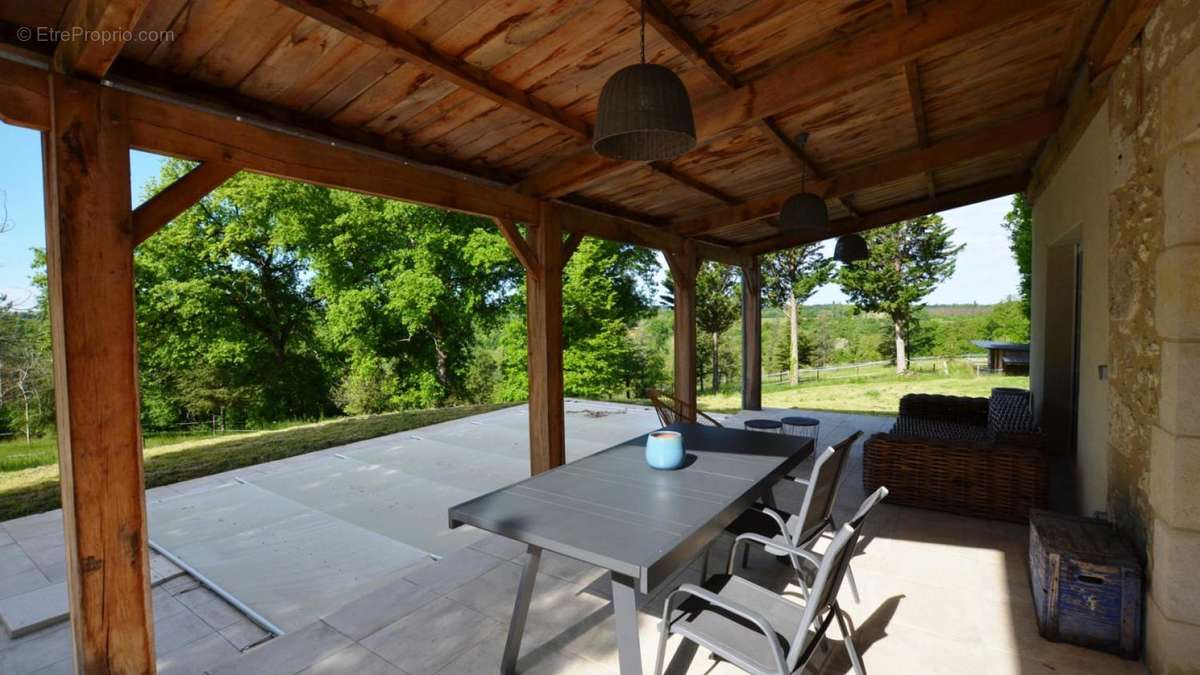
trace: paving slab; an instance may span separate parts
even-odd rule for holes
[[[18,638],[50,625],[65,621],[68,615],[68,601],[65,583],[57,583],[0,600],[0,621],[11,638]]]

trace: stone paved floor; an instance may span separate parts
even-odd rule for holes
[[[161,675],[200,675],[216,664],[229,661],[241,655],[242,651],[269,642],[271,636],[222,599],[200,585],[185,573],[155,587],[152,594],[158,671]],[[4,675],[52,675],[73,673],[70,626],[64,622],[12,640],[0,629],[0,672]]]
[[[1145,673],[1142,665],[1073,646],[1047,642],[1038,636],[1025,571],[1027,527],[891,506],[885,503],[871,516],[862,548],[852,564],[862,597],[856,604],[845,587],[840,600],[856,625],[855,642],[871,675],[926,673],[1040,674]],[[353,673],[467,675],[497,671],[524,551],[517,543],[491,535],[360,598],[283,637],[237,654],[193,642],[187,672],[273,674]],[[615,637],[605,575],[601,570],[552,554],[544,555],[518,670],[525,673],[617,673]],[[681,582],[699,580],[698,561],[641,602],[640,629],[643,660],[649,673],[655,646],[657,616],[666,593]],[[674,638],[668,646],[669,673],[730,673],[741,672]],[[868,434],[891,425],[888,418],[816,413],[822,420],[821,443],[829,444],[860,428]],[[796,593],[787,568],[756,552],[746,576],[783,592]],[[837,511],[844,519],[863,498],[860,443],[841,489]],[[837,674],[851,672],[836,632],[809,672]],[[786,485],[775,492],[781,509],[796,509],[803,492]],[[723,563],[730,542],[725,538],[714,547],[712,567]],[[766,411],[753,417],[782,416],[786,411]],[[732,426],[748,416],[731,418]]]

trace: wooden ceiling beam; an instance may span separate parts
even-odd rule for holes
[[[766,118],[755,122],[762,134],[788,159],[807,176],[817,181],[824,181],[824,172],[820,170],[797,143],[788,137],[772,118]],[[860,213],[847,196],[834,196],[831,198],[854,216]]]
[[[1046,12],[1046,7],[1066,0],[1051,0],[1047,3],[1004,3],[991,0],[935,0],[888,26],[852,37],[799,57],[732,91],[700,103],[695,109],[696,126],[699,145],[742,125],[788,110],[812,107],[828,101],[879,74],[948,44],[964,40],[990,27],[1019,20],[1027,15]],[[544,196],[564,184],[579,186],[601,179],[621,169],[625,163],[598,156],[590,150],[527,177],[518,188],[524,194]]]
[[[65,27],[63,39],[59,40],[54,52],[53,63],[56,71],[79,77],[98,79],[102,78],[116,59],[150,0],[72,0],[61,23]]]
[[[1099,25],[1087,52],[1089,71],[1089,81],[1095,82],[1104,76],[1116,66],[1124,56],[1127,50],[1144,27],[1153,11],[1158,4],[1158,0],[1112,0]]]
[[[168,223],[238,172],[237,166],[216,162],[203,162],[143,203],[132,211],[132,220],[135,246],[141,244]]]
[[[927,122],[923,99],[918,60],[913,59],[905,62],[903,66],[903,72],[918,145],[921,148],[928,146],[929,140]],[[908,0],[893,0],[893,14],[898,19],[905,17],[909,14]],[[927,191],[930,198],[936,197],[936,182],[932,171],[926,171],[924,175],[927,186]]]
[[[751,259],[735,248],[686,239],[663,228],[655,227],[617,216],[562,202],[548,202],[543,217],[555,219],[564,232],[626,243],[676,254],[683,252],[686,243],[693,245],[698,255],[702,258],[737,266],[747,265]]]
[[[740,253],[751,257],[827,239],[836,236],[867,230],[901,221],[1008,195],[1024,190],[1029,181],[1029,174],[1022,173],[987,181],[965,188],[943,193],[934,198],[927,198],[866,213],[862,217],[842,219],[831,223],[829,230],[822,232],[793,232],[775,236],[752,242],[739,248]]]
[[[737,89],[741,83],[682,23],[661,0],[626,0],[627,4],[636,11],[641,12],[644,7],[647,24],[691,63],[696,66],[711,80],[729,90]]]
[[[507,82],[495,78],[486,70],[465,61],[445,56],[414,36],[372,13],[342,0],[276,0],[282,4],[314,20],[329,26],[357,40],[398,57],[407,62],[504,107],[516,110],[577,138],[591,142],[591,126],[582,118],[565,112]]]
[[[927,147],[904,152],[870,165],[835,176],[812,189],[824,196],[843,195],[955,164],[1007,148],[1044,139],[1054,132],[1062,116],[1062,109],[1055,108]],[[776,215],[784,202],[794,191],[795,187],[755,198],[737,206],[715,211],[709,214],[674,224],[671,231],[684,236],[700,236],[719,229]]]

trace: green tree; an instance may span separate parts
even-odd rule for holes
[[[299,219],[289,222],[283,231],[313,263],[315,296],[325,305],[324,320],[319,332],[323,343],[345,363],[345,374],[338,388],[339,398],[349,412],[364,413],[401,408],[427,407],[474,398],[466,385],[480,334],[500,324],[522,272],[495,227],[481,218],[348,192],[330,192],[332,217]]]
[[[955,260],[963,245],[955,246],[949,241],[953,232],[938,215],[929,215],[864,232],[870,254],[867,260],[843,266],[838,275],[839,284],[860,312],[880,312],[890,318],[897,372],[905,372],[908,366],[906,346],[908,335],[915,330],[916,314],[922,300],[955,271]]]
[[[1028,343],[1030,335],[1030,321],[1024,311],[1026,307],[1023,302],[1008,300],[994,305],[986,317],[983,327],[983,336],[987,339],[1001,342]]]
[[[790,355],[789,362],[789,382],[794,385],[798,383],[798,372],[801,360],[799,321],[799,307],[809,299],[819,287],[829,282],[832,274],[832,261],[823,256],[820,244],[814,243],[780,251],[764,256],[761,262],[764,288],[768,301],[777,306],[783,306],[788,314]]]
[[[1021,310],[1028,321],[1030,314],[1030,307],[1032,268],[1032,208],[1024,193],[1016,193],[1013,197],[1012,208],[1004,217],[1003,225],[1009,233],[1011,251],[1017,264],[1020,277],[1019,293],[1021,300]]]
[[[266,421],[297,417],[316,417],[330,409],[325,371],[314,333],[320,308],[309,283],[311,271],[295,245],[282,235],[285,223],[330,219],[332,212],[327,189],[247,174],[239,174],[211,193],[138,248],[135,257],[138,329],[145,414],[152,426],[171,424],[181,415],[191,419],[234,416],[240,421]],[[157,182],[147,187],[150,194],[190,169],[186,162],[167,161]]]
[[[564,270],[563,292],[564,390],[570,395],[603,398],[619,395],[639,394],[646,387],[657,383],[646,379],[646,369],[654,370],[650,353],[638,347],[634,334],[639,321],[651,315],[654,299],[651,294],[659,267],[657,256],[652,250],[587,237],[580,244]],[[526,318],[523,293],[518,293],[518,303],[502,333],[504,379],[499,388],[499,396],[508,400],[523,400],[527,394]]]
[[[711,357],[712,389],[715,393],[720,390],[721,357],[720,336],[735,323],[740,315],[740,297],[738,293],[738,276],[732,267],[706,260],[700,267],[696,280],[696,322],[699,330],[709,336],[711,347]]]

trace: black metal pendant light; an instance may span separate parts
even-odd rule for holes
[[[869,257],[869,251],[868,246],[863,237],[857,234],[849,234],[838,238],[836,243],[833,258],[845,264],[849,264],[854,262],[865,260]]]
[[[621,69],[606,82],[600,95],[592,148],[599,154],[614,159],[636,161],[657,161],[674,159],[688,152],[696,146],[696,134],[692,110],[687,91],[679,77],[667,67],[645,62],[645,5],[643,1],[641,12],[641,62]]]
[[[828,224],[828,210],[824,199],[818,195],[805,190],[806,171],[802,165],[801,186],[801,192],[790,197],[783,203],[779,216],[779,225],[786,230],[804,230],[815,231],[825,229]],[[795,142],[798,147],[802,148],[808,140],[808,133],[801,133],[796,137]]]

